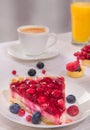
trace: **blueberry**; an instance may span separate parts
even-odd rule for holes
[[[17,114],[21,107],[16,103],[12,103],[14,104],[10,105],[9,109],[11,113]]]
[[[80,71],[79,72],[81,71],[81,67],[79,65],[76,71]]]
[[[39,124],[39,123],[41,120],[41,113],[38,111],[34,113],[32,117],[32,123],[35,124]]]
[[[67,102],[71,104],[74,103],[75,103],[76,99],[77,98],[73,95],[68,95],[66,98]]]
[[[28,71],[28,75],[31,76],[35,76],[36,74],[36,70],[35,69],[31,69]]]
[[[42,62],[38,62],[36,66],[37,66],[38,69],[40,69],[44,68],[44,63]]]

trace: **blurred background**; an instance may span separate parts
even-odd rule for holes
[[[17,40],[17,31],[16,33],[17,27],[18,27],[22,25],[31,25],[29,24],[43,25],[47,26],[50,28],[51,32],[60,33],[68,32],[71,31],[71,25],[70,20],[71,22],[70,15],[70,6],[71,0],[0,0],[0,42],[4,42],[8,41]]]

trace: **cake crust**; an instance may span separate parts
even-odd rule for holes
[[[82,65],[81,70],[80,72],[76,71],[74,71],[72,72],[67,70],[67,75],[70,77],[75,78],[79,78],[83,76],[84,74],[85,69]]]
[[[81,60],[83,66],[90,67],[90,60]]]

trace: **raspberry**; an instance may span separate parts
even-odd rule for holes
[[[66,65],[66,69],[73,72],[73,71],[77,71],[78,67],[79,65],[80,67],[80,64],[78,60],[77,61],[71,62]]]
[[[66,65],[66,69],[70,71],[74,71],[74,66],[73,62],[71,62]]]
[[[79,110],[78,106],[74,105],[70,106],[67,110],[67,112],[70,116],[74,116],[78,115],[79,111]]]

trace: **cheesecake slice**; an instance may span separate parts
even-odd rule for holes
[[[44,123],[49,124],[59,125],[63,123],[61,121],[63,114],[64,114],[66,110],[65,101],[65,81],[63,77],[55,77],[48,76],[44,77],[39,77],[35,79],[29,78],[31,77],[21,78],[17,78],[12,80],[10,84],[10,89],[11,101],[15,103],[17,103],[22,107],[28,112],[32,114],[38,111],[41,112],[42,118],[41,118]]]

